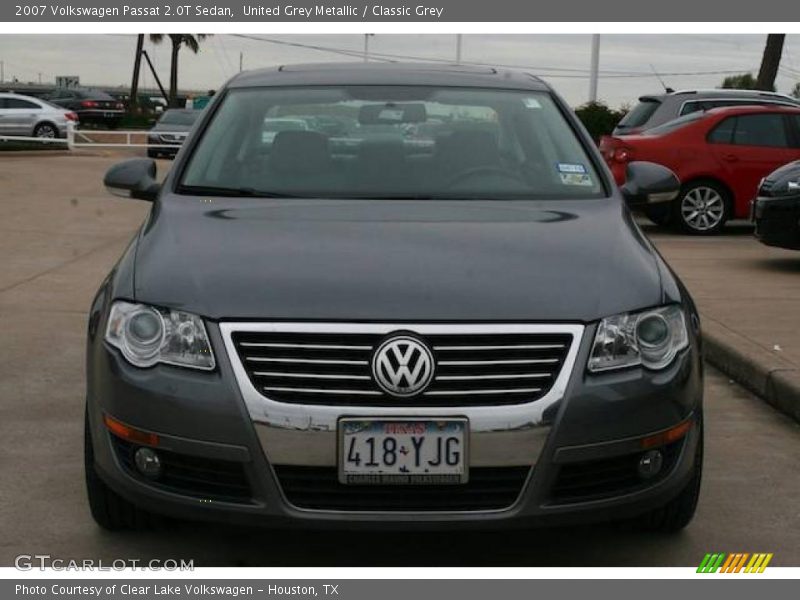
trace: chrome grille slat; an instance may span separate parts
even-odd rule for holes
[[[435,346],[433,350],[442,351],[471,351],[494,350],[536,350],[561,349],[566,346],[563,344],[559,344],[523,345],[510,345],[478,346]]]
[[[467,366],[492,365],[531,364],[550,364],[557,363],[559,359],[513,359],[509,360],[458,360],[438,361],[438,364],[444,366],[462,365]]]
[[[533,393],[541,391],[541,388],[513,388],[509,389],[493,389],[471,390],[465,390],[461,389],[457,390],[437,391],[431,391],[422,393],[425,396],[439,396],[452,395],[456,396],[461,395],[467,396],[472,395],[512,394]]]
[[[521,374],[500,374],[478,375],[459,375],[446,376],[439,375],[434,378],[438,381],[467,381],[490,380],[523,379],[528,379],[551,378],[553,374],[547,373],[523,373]]]
[[[314,388],[284,387],[276,387],[266,386],[262,388],[266,391],[288,392],[297,393],[322,394],[342,394],[365,395],[381,395],[381,392],[376,391],[343,389],[341,390],[336,389]]]
[[[446,325],[396,326],[384,330],[380,325],[331,323],[320,326],[312,324],[265,324],[262,329],[245,325],[230,332],[231,343],[253,388],[270,400],[292,404],[379,407],[442,407],[508,405],[529,403],[545,396],[556,383],[568,354],[574,351],[573,327],[559,330],[558,326],[528,326]],[[435,365],[433,378],[428,388],[419,395],[399,398],[386,394],[373,380],[371,365],[374,351],[394,332],[415,334],[431,348]]]
[[[290,363],[315,364],[329,364],[352,365],[368,365],[369,361],[345,360],[313,359],[280,358],[268,357],[255,357],[247,356],[244,360],[255,362],[267,362]]]

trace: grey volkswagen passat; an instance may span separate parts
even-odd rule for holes
[[[702,374],[698,317],[689,295],[631,218],[628,206],[671,200],[680,186],[672,172],[651,163],[630,163],[627,185],[619,191],[589,137],[563,100],[539,79],[525,72],[457,66],[328,64],[293,66],[243,73],[231,79],[200,118],[163,183],[157,183],[154,162],[136,158],[109,169],[104,182],[113,193],[152,202],[151,212],[94,299],[89,322],[87,363],[86,476],[92,515],[109,530],[153,524],[153,515],[270,525],[413,527],[529,525],[629,518],[649,529],[678,530],[691,520],[699,492],[702,461]],[[274,118],[303,118],[310,128],[264,135]],[[317,114],[349,124],[336,135],[313,129]]]

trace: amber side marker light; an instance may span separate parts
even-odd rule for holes
[[[108,415],[104,415],[104,422],[107,428],[113,433],[119,437],[138,444],[153,446],[157,446],[159,442],[159,437],[155,434],[141,431],[131,427],[113,418]]]
[[[692,426],[692,420],[689,419],[672,428],[654,435],[643,438],[640,443],[643,449],[647,449],[670,444],[680,439],[685,436]]]

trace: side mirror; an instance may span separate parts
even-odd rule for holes
[[[154,201],[160,189],[160,185],[156,180],[157,171],[155,161],[143,158],[138,158],[125,161],[111,167],[106,173],[104,180],[104,184],[110,193],[120,197]]]
[[[621,187],[621,191],[629,207],[640,207],[656,203],[672,201],[678,194],[680,189],[680,181],[672,171],[664,166],[649,162],[641,161],[635,161],[628,164],[626,170],[626,183]]]

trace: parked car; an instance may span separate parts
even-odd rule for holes
[[[645,160],[664,165],[676,173],[682,183],[681,192],[674,202],[646,208],[645,213],[656,223],[662,225],[673,224],[689,234],[717,234],[730,218],[747,218],[760,180],[779,166],[800,157],[800,108],[746,106],[714,109],[704,113],[692,113],[639,135],[604,138],[601,142],[601,150],[618,184],[624,184],[627,165],[632,161]]]
[[[90,123],[101,124],[113,129],[118,127],[124,115],[126,105],[101,90],[85,88],[61,88],[46,97],[47,101],[76,113],[82,123]]]
[[[148,145],[147,153],[149,157],[165,156],[174,158],[197,119],[201,111],[185,109],[170,109],[165,111],[148,134]]]
[[[66,138],[68,123],[77,123],[78,116],[73,112],[51,104],[41,99],[13,93],[0,93],[0,135],[45,138]]]
[[[238,74],[219,92],[214,110],[204,112],[162,184],[157,182],[155,161],[139,158],[111,167],[104,179],[109,191],[154,203],[148,218],[102,285],[90,309],[87,356],[86,480],[91,511],[99,525],[113,530],[148,523],[153,513],[230,522],[318,526],[493,527],[603,519],[633,520],[647,530],[676,531],[692,520],[702,471],[703,385],[698,316],[689,294],[637,226],[626,206],[674,197],[680,184],[668,169],[651,163],[629,163],[629,183],[618,190],[572,110],[546,83],[528,73],[500,69],[398,64],[349,63],[285,67]],[[260,125],[269,110],[358,115],[356,152],[340,152],[321,131],[281,130],[268,142]],[[426,121],[431,114],[455,124],[451,134],[429,145],[384,131]]]
[[[753,204],[753,220],[755,224],[755,235],[764,245],[800,250],[800,160],[783,166],[767,176],[760,184],[758,194]]]
[[[637,134],[685,115],[720,107],[754,105],[800,107],[800,100],[786,95],[770,92],[751,90],[725,89],[714,89],[712,90],[691,90],[673,91],[668,93],[642,96],[636,106],[626,114],[613,131],[614,136]]]

